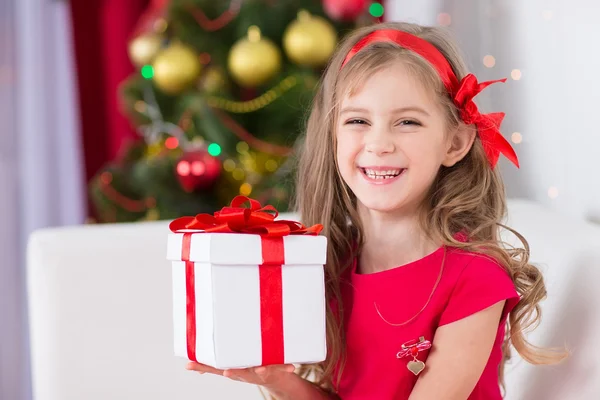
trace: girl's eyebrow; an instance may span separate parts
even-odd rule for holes
[[[422,108],[417,106],[406,106],[404,107],[400,107],[392,110],[392,114],[395,114],[403,112],[412,111],[420,113],[426,116],[430,116],[430,114]],[[360,113],[367,113],[370,111],[366,109],[358,107],[345,107],[341,110],[340,114],[355,112]]]
[[[370,112],[368,110],[364,108],[352,107],[345,107],[341,110],[340,114],[350,113],[353,112],[361,113],[366,113]]]

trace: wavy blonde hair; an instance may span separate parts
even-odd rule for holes
[[[299,159],[296,199],[296,208],[306,226],[321,222],[328,240],[326,272],[328,358],[322,364],[301,367],[300,374],[311,374],[313,380],[322,388],[333,391],[333,375],[337,364],[342,370],[345,362],[345,343],[340,280],[353,258],[360,253],[364,240],[364,236],[357,210],[357,199],[342,179],[337,166],[335,129],[339,111],[339,105],[344,95],[355,91],[375,72],[400,61],[429,89],[433,91],[446,111],[448,130],[464,127],[458,111],[434,68],[420,56],[393,43],[376,43],[363,49],[340,71],[345,56],[360,39],[374,30],[390,28],[407,32],[430,42],[446,57],[459,80],[467,74],[467,69],[457,48],[446,31],[441,28],[394,22],[365,27],[355,31],[345,38],[330,61],[318,88],[307,123],[304,147]],[[510,344],[527,361],[534,364],[552,364],[566,357],[565,351],[543,349],[530,344],[525,337],[525,332],[539,323],[541,315],[539,303],[547,295],[541,271],[529,262],[529,248],[526,240],[518,233],[502,224],[506,210],[504,186],[497,170],[491,169],[478,136],[465,158],[452,167],[441,167],[422,210],[421,217],[422,228],[437,243],[491,256],[504,267],[512,279],[521,299],[508,317],[506,338],[503,348],[506,360],[509,356]],[[501,241],[499,232],[501,228],[509,229],[522,243],[522,248],[511,247]],[[469,232],[469,243],[458,242],[454,235],[461,231]],[[498,379],[502,383],[503,373],[502,367]]]

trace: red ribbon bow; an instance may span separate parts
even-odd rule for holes
[[[501,112],[497,113],[481,114],[473,100],[473,98],[489,85],[500,82],[504,83],[506,78],[498,80],[488,81],[479,83],[473,74],[467,74],[460,82],[458,89],[453,97],[454,102],[461,112],[461,118],[465,124],[476,124],[478,132],[486,154],[492,168],[496,166],[501,153],[505,156],[519,168],[519,163],[516,153],[508,141],[504,138],[499,129],[505,114]]]
[[[199,214],[194,217],[181,217],[171,222],[170,227],[172,232],[183,233],[181,260],[185,261],[186,275],[186,321],[187,355],[190,360],[197,361],[196,354],[196,312],[195,269],[194,262],[190,261],[191,235],[199,233],[244,233],[261,235],[261,242],[263,262],[259,267],[262,351],[262,365],[284,364],[283,312],[282,291],[282,266],[285,262],[284,257],[283,236],[292,235],[318,235],[324,226],[317,224],[307,228],[299,222],[284,220],[274,221],[279,214],[274,207],[269,205],[262,207],[258,201],[242,196],[238,196],[231,201],[230,207],[225,207],[211,215],[207,214]],[[248,201],[250,208],[240,207]]]
[[[307,228],[299,222],[286,220],[275,220],[279,213],[273,206],[269,205],[262,207],[259,201],[243,196],[237,196],[232,201],[229,207],[225,207],[213,214],[199,214],[194,217],[181,217],[171,222],[170,226],[171,232],[199,231],[217,233],[239,233],[258,234],[262,236],[282,236],[304,234],[317,235],[324,229],[320,223]],[[247,202],[251,203],[250,208],[240,207]]]

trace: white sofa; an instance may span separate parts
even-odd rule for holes
[[[171,316],[171,272],[165,254],[167,222],[113,225],[92,225],[40,230],[31,235],[28,250],[28,290],[34,400],[117,400],[262,399],[258,388],[219,377],[192,373],[183,369],[186,361],[173,356]],[[543,345],[568,345],[574,354],[569,361],[557,367],[531,368],[518,359],[508,367],[507,386],[509,400],[545,400],[552,399],[587,400],[600,398],[600,347],[593,338],[600,330],[600,227],[567,218],[533,203],[513,200],[509,204],[509,224],[528,237],[532,250],[532,260],[544,268],[549,289],[549,299],[543,303],[544,316],[542,326],[530,336],[533,341]]]

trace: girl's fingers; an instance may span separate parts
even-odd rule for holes
[[[294,372],[295,368],[295,366],[291,364],[287,364],[283,365],[278,365],[264,366],[256,367],[253,369],[255,373],[259,376],[265,376],[271,373],[276,372],[290,372],[288,373]]]
[[[230,369],[224,371],[223,376],[234,380],[251,383],[256,383],[260,380],[252,369]]]
[[[269,366],[262,366],[253,368],[241,369],[235,369],[225,370],[223,376],[236,380],[261,385],[265,384],[272,380],[277,379],[277,374],[282,372],[285,373],[292,373],[295,369],[294,365],[271,365]]]
[[[284,369],[284,371],[291,373],[293,373],[295,370],[295,365],[291,364],[285,364],[287,365],[283,365]]]
[[[253,368],[235,369],[221,370],[202,364],[193,362],[189,362],[186,366],[186,369],[202,373],[210,373],[223,376],[230,379],[245,382],[261,385],[266,383],[279,372],[290,373],[294,372],[295,366],[291,364],[263,366]]]
[[[210,373],[218,375],[223,375],[223,370],[218,369],[202,364],[193,362],[189,362],[186,366],[186,369],[194,371],[201,373]]]

